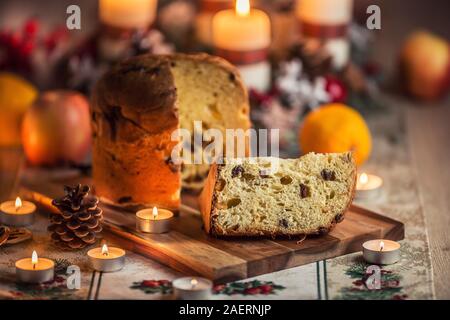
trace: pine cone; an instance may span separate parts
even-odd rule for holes
[[[80,184],[74,187],[66,186],[64,188],[65,196],[61,198],[52,200],[52,205],[58,208],[60,213],[51,214],[50,218],[51,224],[48,228],[48,231],[53,232],[51,236],[57,245],[64,248],[79,249],[95,243],[97,239],[97,234],[102,231],[101,222],[103,218],[102,213],[102,209],[98,208],[99,199],[93,196],[87,196],[90,190],[89,186]]]
[[[314,79],[319,76],[323,76],[331,72],[332,68],[331,60],[332,60],[330,55],[324,50],[320,44],[317,44],[317,46],[308,45],[305,43],[297,43],[291,50],[289,57],[291,59],[295,58],[299,58],[302,62],[303,67],[305,72],[309,77],[310,79]]]

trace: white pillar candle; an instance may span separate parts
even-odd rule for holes
[[[136,213],[136,229],[141,232],[158,234],[163,233],[170,231],[170,224],[174,216],[173,212],[163,209],[159,209],[153,206],[153,209],[145,209],[141,210]]]
[[[5,202],[0,205],[0,222],[7,225],[11,226],[20,227],[30,225],[34,223],[34,219],[36,208],[35,204],[31,202],[27,201],[22,201],[18,196],[14,202],[14,200]]]
[[[213,283],[209,280],[204,278],[196,277],[183,277],[177,279],[172,282],[173,287],[173,291],[175,299],[182,300],[206,300],[210,299],[212,291]]]
[[[363,256],[365,260],[369,263],[380,265],[386,265],[393,264],[399,261],[400,257],[400,244],[394,241],[382,239],[378,239],[374,240],[366,241],[363,245]]]
[[[348,63],[350,51],[350,45],[347,36],[347,30],[352,18],[353,0],[300,0],[297,6],[297,16],[300,22],[302,34],[306,41],[320,41],[323,45],[324,49],[331,54],[333,66],[337,69],[341,69]]]
[[[271,41],[271,26],[269,16],[264,12],[260,10],[250,8],[249,0],[237,0],[235,9],[225,10],[218,12],[213,19],[213,43],[215,48],[216,54],[223,57],[237,66],[240,70],[244,83],[249,87],[264,91],[270,87],[271,73],[270,65],[267,60],[268,52]]]
[[[157,0],[99,0],[99,15],[102,23],[112,27],[128,29],[144,29],[149,27],[155,19],[157,6]]]
[[[356,195],[356,199],[361,200],[365,200],[374,199],[380,196],[382,188],[383,182],[382,178],[372,174],[362,173],[357,175]]]
[[[33,251],[31,258],[27,258],[19,260],[15,263],[16,273],[16,277],[18,282],[31,283],[40,283],[49,281],[53,280],[54,276],[54,268],[55,264],[52,260],[44,258],[39,258],[36,252],[37,251]]]
[[[105,244],[101,247],[99,247],[89,250],[87,254],[90,260],[92,266],[95,270],[103,272],[113,272],[121,270],[124,266],[125,262],[125,250],[115,247],[109,247]]]

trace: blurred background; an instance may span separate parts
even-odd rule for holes
[[[218,11],[233,11],[237,2],[233,0],[134,0],[127,3],[115,0],[83,1],[15,1],[1,0],[0,5],[0,82],[0,111],[3,116],[0,144],[6,146],[20,145],[23,141],[29,163],[51,165],[58,163],[89,165],[89,151],[72,158],[39,159],[31,155],[32,144],[45,145],[30,139],[38,136],[36,125],[22,126],[22,119],[30,104],[46,91],[57,89],[73,90],[86,100],[94,83],[112,65],[128,57],[143,53],[204,52],[220,55],[238,67],[249,89],[252,106],[252,119],[255,127],[280,128],[282,156],[297,156],[300,152],[317,151],[341,151],[321,145],[310,147],[310,143],[298,141],[298,131],[308,113],[327,103],[343,103],[365,116],[372,112],[382,112],[386,104],[380,100],[382,91],[398,95],[417,103],[433,103],[445,101],[449,80],[449,61],[448,42],[450,31],[447,14],[450,8],[450,2],[443,0],[435,0],[432,4],[425,1],[312,0],[254,0],[249,2],[253,12],[246,18],[251,22],[234,35],[231,26],[238,20],[233,17],[219,17]],[[66,28],[67,8],[74,3],[80,8],[80,30]],[[366,12],[371,4],[380,7],[378,22],[380,29],[368,30],[366,23],[373,12]],[[367,161],[371,152],[369,138],[350,138],[367,147],[361,156],[360,165]],[[65,97],[59,101],[82,101]],[[256,54],[263,58],[251,58]]]
[[[390,1],[374,0],[356,0],[354,4],[355,20],[361,22],[367,18],[366,8],[373,3],[381,7],[382,13],[382,30],[377,33],[377,45],[374,50],[374,58],[389,69],[393,68],[399,44],[409,33],[419,28],[424,28],[434,32],[448,39],[450,35],[448,16],[450,9],[450,3],[445,0],[435,0],[431,2],[420,0],[394,0]],[[48,28],[54,25],[63,24],[66,18],[65,9],[71,4],[78,4],[82,10],[82,32],[72,31],[73,33],[88,34],[96,29],[98,25],[98,1],[83,0],[79,1],[70,1],[66,0],[54,1],[1,0],[0,5],[0,28],[19,28],[29,18],[34,16],[40,19],[43,28]],[[165,6],[175,1],[167,0],[159,0],[159,7]],[[187,0],[186,2],[192,3],[199,7],[199,0]]]

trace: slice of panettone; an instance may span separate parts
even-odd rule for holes
[[[225,159],[223,164],[216,164],[212,166],[200,199],[200,205],[206,232],[218,236],[255,236],[302,235],[327,233],[339,222],[343,220],[345,212],[352,202],[356,181],[356,167],[352,154],[350,152],[323,154],[310,153],[297,159],[259,158]],[[272,164],[278,163],[278,168]]]

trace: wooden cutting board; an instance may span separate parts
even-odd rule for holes
[[[343,222],[338,224],[328,235],[309,237],[300,243],[298,238],[274,240],[270,239],[219,239],[208,236],[202,229],[202,222],[197,210],[195,198],[191,196],[184,196],[180,216],[175,218],[170,233],[153,235],[137,232],[135,228],[135,218],[133,213],[122,211],[103,205],[105,221],[103,225],[115,242],[125,249],[141,254],[189,275],[199,275],[213,280],[217,283],[238,280],[286,269],[363,250],[361,244],[370,239],[381,238],[401,241],[404,237],[404,225],[398,221],[353,205],[347,213]],[[23,196],[29,198],[51,210],[51,198],[62,196],[62,185],[40,184],[36,186],[28,186],[20,191]]]

